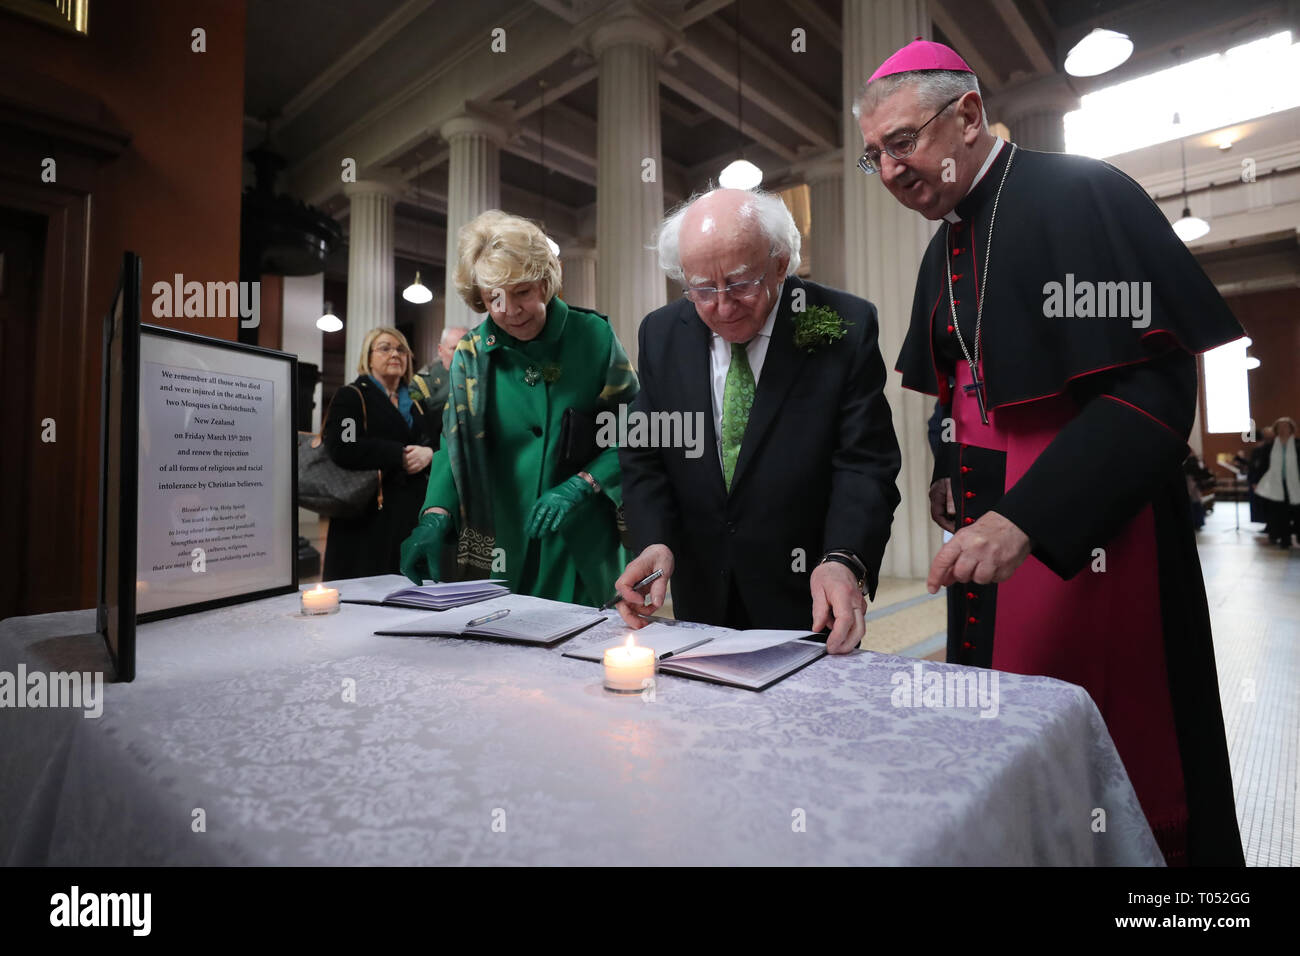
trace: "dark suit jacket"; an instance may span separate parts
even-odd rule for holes
[[[358,388],[340,387],[332,400],[322,427],[323,440],[332,460],[345,469],[382,471],[383,509],[373,502],[357,515],[330,518],[324,561],[324,579],[329,580],[398,572],[401,545],[416,524],[425,497],[429,468],[410,476],[403,467],[403,448],[407,445],[423,445],[436,448],[438,441],[438,423],[425,414],[417,401],[412,408],[413,426],[408,426],[382,390],[366,376],[359,376],[352,384]],[[354,440],[343,442],[344,421],[354,421]]]
[[[867,566],[869,591],[874,595],[879,567],[899,493],[894,483],[902,462],[884,390],[886,372],[879,349],[876,308],[860,297],[787,276],[730,491],[726,490],[718,458],[711,397],[710,332],[686,298],[650,313],[640,326],[638,372],[641,388],[632,410],[704,414],[704,454],[690,459],[683,448],[620,448],[625,514],[636,552],[654,542],[669,545],[677,563],[671,582],[675,614],[681,619],[721,624],[726,616],[728,594],[733,581],[754,626],[807,629],[812,618],[809,575],[828,549],[849,549]],[[795,348],[792,302],[801,289],[806,309],[820,304],[836,311],[848,325],[846,336],[809,352]]]

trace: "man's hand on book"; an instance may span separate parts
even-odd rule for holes
[[[810,578],[810,588],[813,600],[812,630],[818,632],[829,626],[832,630],[827,639],[827,651],[832,654],[846,654],[858,647],[865,633],[866,600],[852,572],[843,564],[829,561],[816,566]]]
[[[649,622],[639,615],[651,616],[661,607],[666,599],[668,582],[673,572],[675,565],[673,554],[667,546],[662,544],[652,544],[628,564],[624,572],[615,582],[615,590],[624,598],[616,605],[621,617],[632,628],[639,629]],[[645,595],[633,589],[635,585],[657,570],[663,570],[662,576],[652,583]]]

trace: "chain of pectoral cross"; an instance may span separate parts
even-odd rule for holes
[[[983,275],[983,290],[976,290],[977,317],[973,350],[973,356],[961,334],[953,295],[950,233],[952,225],[949,221],[945,235],[945,251],[949,305],[952,317],[953,331],[971,371],[972,383],[963,387],[965,392],[973,394],[978,404],[981,420],[984,425],[989,425],[984,392],[984,382],[980,379],[979,363],[983,304],[987,293],[993,231],[1001,192],[1018,146],[1013,143],[995,197],[986,239],[986,251]],[[973,236],[974,222],[971,226]]]

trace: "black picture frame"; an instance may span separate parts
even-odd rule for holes
[[[297,561],[298,514],[297,453],[297,358],[294,354],[142,323],[142,261],[137,254],[125,252],[117,288],[103,325],[101,393],[100,496],[96,630],[104,638],[119,683],[136,679],[136,625],[293,592],[300,588]],[[290,529],[287,545],[288,583],[139,613],[137,596],[140,469],[140,410],[141,368],[144,336],[152,336],[288,363],[287,399],[289,406],[286,434],[289,467],[288,506]]]
[[[115,296],[103,322],[101,405],[99,547],[96,628],[105,641],[119,683],[135,680],[135,627],[138,461],[141,259],[129,251],[124,254]]]
[[[267,598],[297,591],[300,585],[296,556],[298,531],[298,492],[296,458],[297,454],[297,359],[294,354],[228,340],[218,339],[180,330],[146,324],[139,327],[142,334],[183,342],[189,342],[236,353],[259,356],[289,363],[288,393],[290,408],[288,439],[290,447],[290,492],[289,511],[291,526],[289,552],[290,582],[282,585],[137,614],[136,621],[141,624]],[[139,369],[137,361],[136,373],[137,389],[136,419],[138,423],[138,393]],[[137,349],[137,360],[141,352]]]

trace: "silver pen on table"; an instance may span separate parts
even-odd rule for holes
[[[476,627],[505,617],[510,613],[510,609],[502,609],[482,617],[471,620],[466,623],[465,627]]]

